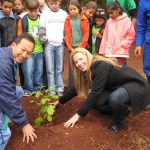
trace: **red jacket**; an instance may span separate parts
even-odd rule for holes
[[[83,48],[87,48],[89,47],[88,43],[89,33],[89,22],[85,15],[83,14],[80,15],[81,21],[81,29],[83,38],[81,42],[78,46],[79,47]],[[71,51],[69,50],[73,49],[72,44],[72,32],[71,19],[70,15],[68,15],[65,21],[64,30],[65,34],[65,38],[67,47],[67,50]]]

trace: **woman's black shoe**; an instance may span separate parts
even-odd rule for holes
[[[114,132],[117,132],[123,129],[124,129],[124,124],[122,123],[114,123],[109,127],[109,131],[110,130]]]

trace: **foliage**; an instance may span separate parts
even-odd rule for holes
[[[83,6],[85,6],[89,1],[93,1],[97,2],[97,3],[100,8],[104,8],[105,6],[105,1],[107,0],[79,0],[80,4]],[[70,0],[61,0],[61,7],[66,10],[67,10],[67,5],[68,5]]]
[[[40,109],[36,118],[34,122],[35,126],[40,126],[47,120],[49,122],[51,122],[53,120],[53,116],[55,112],[55,106],[54,106],[50,104],[49,104],[51,100],[58,99],[58,96],[56,95],[47,95],[48,91],[49,90],[45,90],[44,87],[43,88],[42,86],[40,91],[32,92],[31,95],[34,96],[35,96],[35,100],[31,100],[30,103],[36,103],[34,104],[38,107],[40,107]],[[41,97],[42,97],[41,100],[40,97]],[[39,102],[39,98],[40,100]]]

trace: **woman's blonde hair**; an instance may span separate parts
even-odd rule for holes
[[[116,68],[120,68],[122,66],[118,64],[118,62],[111,60],[113,59],[106,58],[102,56],[98,55],[94,56],[87,50],[83,48],[75,48],[77,49],[73,49],[70,56],[70,59],[73,70],[74,80],[74,84],[76,89],[79,96],[86,97],[89,91],[89,90],[92,86],[92,73],[91,66],[94,62],[99,61],[104,61],[112,65]],[[85,72],[83,72],[77,68],[73,59],[74,55],[78,53],[82,53],[87,59],[87,71]]]

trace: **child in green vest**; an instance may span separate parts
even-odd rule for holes
[[[93,43],[90,43],[91,48],[90,52],[91,51],[93,55],[97,54],[99,53],[99,49],[103,33],[105,26],[106,21],[106,17],[105,12],[103,12],[99,10],[98,10],[96,14],[95,13],[94,22],[95,22],[92,26],[90,34],[91,33],[90,37],[91,39],[90,41]]]

